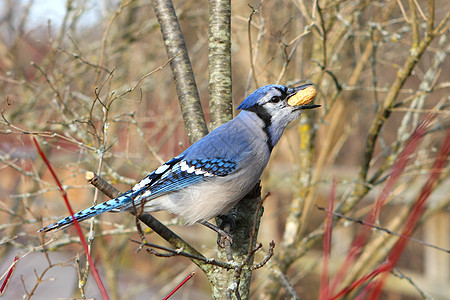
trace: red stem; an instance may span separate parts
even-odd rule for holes
[[[16,266],[17,262],[19,258],[18,254],[17,256],[16,254],[13,264],[9,267],[8,272],[3,283],[0,288],[0,297],[1,295],[2,297],[6,290],[6,288],[11,278]]]
[[[323,264],[321,280],[320,287],[320,292],[319,299],[324,300],[328,299],[329,295],[329,260],[331,248],[332,229],[333,221],[333,214],[335,198],[336,188],[336,180],[337,179],[333,178],[331,190],[329,196],[326,214],[325,227],[323,241]]]
[[[63,198],[73,220],[76,230],[81,242],[88,261],[91,267],[91,271],[98,286],[100,290],[103,299],[107,300],[109,299],[105,288],[103,284],[96,268],[89,252],[88,247],[80,226],[78,222],[74,216],[73,210],[69,202],[66,191],[63,188],[55,172],[43,151],[41,149],[34,136],[33,137],[33,141],[36,147],[38,152],[44,161],[50,171],[58,186],[61,192]]]
[[[374,224],[378,218],[380,212],[398,179],[404,171],[409,161],[411,156],[416,150],[420,142],[427,130],[431,122],[436,117],[432,115],[428,115],[423,122],[419,124],[411,136],[402,152],[392,168],[392,171],[381,193],[377,198],[374,204],[366,218],[365,223],[368,224]],[[363,247],[367,241],[371,234],[371,227],[363,225],[359,229],[358,233],[353,241],[345,261],[342,266],[334,277],[331,286],[331,292],[334,292],[346,273],[360,255]]]
[[[424,210],[426,201],[435,187],[441,173],[447,162],[450,151],[450,129],[448,129],[445,139],[431,170],[428,179],[417,198],[407,219],[402,233],[399,239],[391,250],[385,262],[376,268],[370,273],[352,283],[330,299],[339,299],[359,286],[378,275],[382,274],[382,278],[373,285],[373,289],[368,298],[372,300],[378,299],[388,274],[393,269],[401,255],[412,233]],[[429,126],[430,123],[434,116],[427,116],[424,122],[421,123],[411,137],[401,155],[399,160],[404,160],[414,152]],[[380,195],[378,206],[368,219],[370,221],[375,221],[374,217],[378,215],[379,210],[384,203],[386,195],[386,190],[384,195]],[[402,173],[406,165],[404,161],[393,165],[395,178]]]
[[[425,208],[426,202],[437,183],[439,177],[447,162],[450,151],[450,130],[449,128],[444,142],[432,167],[428,178],[413,206],[411,211],[405,223],[404,229],[401,236],[388,255],[386,263],[385,262],[386,268],[382,277],[377,283],[368,299],[378,299],[389,272],[393,269],[400,257],[405,247]]]
[[[168,299],[180,288],[190,279],[195,275],[195,272],[193,272],[187,276],[181,283],[177,285],[177,287],[170,292],[167,296],[163,298],[163,300],[167,300]]]

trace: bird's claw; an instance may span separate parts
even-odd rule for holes
[[[227,246],[231,246],[233,243],[233,239],[232,235],[228,233],[225,231],[221,232],[219,232],[219,236],[217,240],[217,243],[219,247],[224,248]]]

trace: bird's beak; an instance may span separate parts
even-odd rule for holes
[[[298,109],[310,109],[320,107],[320,105],[314,104],[308,104],[313,101],[317,93],[316,89],[314,88],[313,84],[306,84],[296,87],[292,88],[292,93],[288,95],[287,105],[294,106],[296,110]]]

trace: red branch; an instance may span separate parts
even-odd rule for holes
[[[3,295],[6,291],[6,289],[14,271],[19,258],[19,257],[17,254],[13,262],[6,272],[5,280],[4,281],[0,288],[0,296],[4,296]],[[1,277],[0,280],[2,279]]]
[[[374,224],[378,218],[380,212],[400,176],[404,171],[409,161],[411,156],[416,150],[421,140],[428,129],[431,122],[436,116],[428,115],[424,121],[419,124],[411,136],[406,145],[392,168],[392,172],[387,181],[381,193],[378,197],[367,217],[364,223],[369,224]],[[334,278],[331,285],[331,293],[333,293],[338,285],[339,285],[350,267],[359,256],[371,233],[371,227],[365,225],[360,227],[358,233],[353,241],[345,261]]]
[[[331,248],[332,229],[333,221],[333,214],[335,198],[336,190],[336,179],[334,178],[332,182],[332,187],[329,196],[327,208],[326,212],[325,227],[323,241],[323,265],[320,286],[320,292],[319,299],[324,300],[328,299],[329,293],[329,260]]]
[[[187,276],[181,283],[177,285],[177,287],[170,292],[167,296],[163,298],[163,300],[167,300],[168,299],[180,288],[189,280],[195,275],[195,272],[193,272]]]
[[[329,299],[330,300],[335,300],[343,298],[346,294],[350,293],[354,289],[370,280],[385,270],[384,268],[377,268],[377,269],[359,279],[353,282],[348,286],[343,289],[337,294]]]
[[[404,229],[399,239],[390,252],[385,263],[378,268],[384,267],[384,274],[378,282],[370,295],[369,299],[378,299],[388,274],[393,269],[405,247],[425,208],[425,204],[431,193],[434,189],[441,173],[447,163],[450,150],[450,129],[448,129],[446,137],[431,170],[427,181],[423,187],[413,206],[411,211],[405,223]]]
[[[103,299],[107,300],[109,299],[105,288],[103,284],[96,268],[90,255],[87,244],[81,229],[78,222],[74,216],[73,210],[69,202],[66,192],[62,186],[55,172],[43,151],[41,149],[34,136],[32,137],[33,141],[36,147],[38,152],[50,171],[58,186],[61,192],[63,198],[73,220],[76,230],[81,242],[88,261],[91,267],[91,271],[98,286],[100,290]]]
[[[356,288],[379,275],[381,275],[381,279],[371,284],[370,288],[366,288],[363,292],[367,293],[369,289],[373,289],[368,299],[374,300],[379,298],[383,286],[387,277],[396,264],[402,253],[425,208],[426,202],[437,183],[440,175],[447,162],[450,151],[450,129],[448,129],[445,139],[436,159],[430,171],[428,179],[414,203],[410,213],[405,222],[402,233],[394,246],[389,253],[385,262],[380,265],[368,274],[350,284],[330,299],[339,299]],[[393,177],[397,178],[403,172],[410,155],[414,152],[429,126],[433,116],[428,116],[418,127],[414,132],[396,164],[393,167]],[[388,193],[393,187],[390,178],[383,192],[377,200],[374,208],[368,218],[369,221],[375,221],[378,216],[380,210],[386,200]],[[363,242],[360,239],[359,243]]]

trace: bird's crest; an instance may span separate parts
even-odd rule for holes
[[[273,94],[271,92],[273,89],[273,93],[285,93],[287,89],[285,86],[281,85],[272,84],[270,85],[262,86],[256,90],[245,99],[238,107],[238,109],[246,110],[256,105],[260,99],[268,95],[269,95]]]

